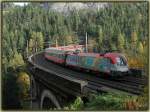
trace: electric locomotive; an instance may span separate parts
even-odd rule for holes
[[[117,75],[116,76],[128,73],[129,70],[128,67],[126,58],[121,54],[119,53],[108,53],[104,54],[94,53],[80,53],[76,54],[72,53],[73,54],[69,54],[66,59],[66,65],[69,66],[70,66],[83,69],[93,71],[95,72],[108,74],[113,76]]]

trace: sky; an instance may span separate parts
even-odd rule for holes
[[[14,5],[23,6],[29,3],[25,2],[14,2]]]

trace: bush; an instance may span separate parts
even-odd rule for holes
[[[64,110],[91,110],[89,111],[98,110],[103,110],[107,111],[114,110],[144,110],[148,109],[148,91],[146,90],[148,90],[146,87],[144,94],[140,96],[130,96],[123,94],[110,93],[106,93],[98,95],[92,94],[87,98],[89,98],[89,102],[85,104],[83,102],[81,98],[79,97],[77,97],[77,98],[73,103],[66,107],[64,107]]]
[[[19,88],[17,83],[16,82],[17,78],[15,73],[14,72],[10,72],[6,74],[3,74],[4,76],[2,83],[2,109],[7,110],[16,109],[14,110],[18,109],[22,109],[22,108],[19,96]]]
[[[64,107],[64,110],[82,110],[84,106],[82,99],[79,97],[77,97],[75,101],[67,107]]]
[[[28,74],[25,72],[21,72],[18,74],[17,83],[19,85],[20,91],[20,97],[21,99],[25,99],[29,97],[30,81],[30,78]]]
[[[123,107],[123,100],[124,98],[118,95],[108,94],[101,94],[103,95],[99,95],[95,96],[97,95],[92,95],[92,98],[91,98],[89,103],[86,104],[86,110],[121,110],[125,109]]]
[[[85,109],[86,110],[147,110],[148,108],[148,89],[146,88],[143,95],[139,96],[130,96],[122,94],[115,94],[110,93],[99,95],[92,95],[89,103],[86,104]]]

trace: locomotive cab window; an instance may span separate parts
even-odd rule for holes
[[[126,66],[127,63],[126,62],[124,58],[122,57],[117,57],[116,59],[118,67],[119,66]]]

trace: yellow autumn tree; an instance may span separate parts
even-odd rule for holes
[[[36,52],[33,50],[37,49],[35,50],[41,51],[43,49],[44,45],[44,38],[42,33],[40,32],[32,32],[31,35],[29,42],[29,53],[32,54],[32,52]]]
[[[23,99],[28,97],[29,95],[30,83],[30,79],[28,74],[24,72],[20,72],[18,75],[17,82],[19,86],[20,90],[20,97],[23,98]]]
[[[136,43],[138,39],[137,34],[135,31],[131,33],[131,41],[132,43]]]
[[[137,48],[138,52],[141,54],[143,54],[144,50],[143,45],[141,42],[139,42]]]

